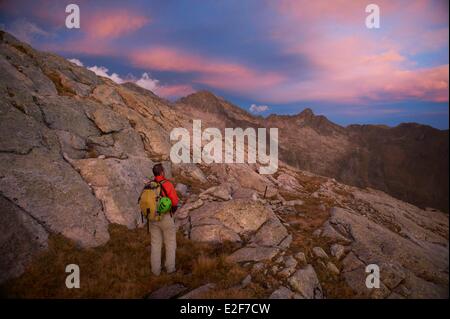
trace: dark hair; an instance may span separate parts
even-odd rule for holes
[[[158,176],[160,176],[164,174],[164,169],[162,165],[163,164],[158,163],[153,166],[153,173],[155,177]]]

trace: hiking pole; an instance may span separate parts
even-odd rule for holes
[[[263,198],[265,199],[268,186],[266,185],[264,194]]]

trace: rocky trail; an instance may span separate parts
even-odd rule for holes
[[[130,83],[119,85],[55,55],[37,51],[6,33],[0,32],[0,162],[0,197],[2,217],[0,221],[0,282],[2,293],[8,296],[175,298],[225,297],[248,298],[448,298],[448,248],[449,222],[448,215],[437,210],[420,208],[392,197],[382,191],[345,185],[332,178],[316,175],[281,162],[278,171],[272,175],[259,175],[257,164],[171,164],[169,133],[173,127],[188,127],[192,119],[176,111],[172,104]],[[174,180],[183,204],[174,217],[178,226],[178,272],[155,279],[149,272],[149,238],[140,220],[137,200],[155,162],[162,162],[169,178]],[[86,276],[92,280],[85,289],[70,295],[64,288],[64,265],[79,260]],[[379,289],[367,289],[366,284],[366,265],[375,264],[380,268],[381,284]]]
[[[262,193],[252,189],[242,188],[237,179],[228,176],[242,176],[233,173],[234,167],[229,166],[225,175],[208,176],[207,179],[228,180],[197,194],[189,194],[186,204],[177,215],[177,221],[185,235],[194,241],[217,242],[229,241],[237,243],[241,246],[228,257],[231,261],[240,263],[253,275],[252,279],[263,285],[273,285],[274,290],[270,298],[322,298],[328,295],[367,298],[408,298],[445,297],[448,283],[448,219],[445,214],[426,211],[397,200],[382,192],[369,189],[364,190],[341,184],[332,179],[316,176],[287,167],[282,167],[276,176],[270,176],[263,182],[276,190],[269,198],[262,198]],[[370,264],[378,264],[382,275],[380,289],[368,289],[365,285],[365,267]],[[255,172],[254,179],[265,179]]]

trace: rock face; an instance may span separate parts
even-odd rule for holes
[[[47,242],[48,234],[43,226],[36,221],[18,206],[4,197],[0,195],[0,206],[2,209],[2,221],[0,224],[0,243],[8,243],[8,245],[3,245],[1,252],[0,265],[0,283],[11,277],[14,277],[22,273],[27,263],[30,262],[34,254],[41,251],[47,247]]]
[[[205,294],[212,289],[213,289],[217,286],[213,283],[208,283],[192,290],[186,294],[180,297],[179,299],[201,299],[203,296]]]
[[[189,211],[190,220],[190,224],[186,226],[190,229],[189,235],[192,240],[215,243],[221,243],[225,241],[237,242],[246,245],[246,247],[239,249],[229,256],[230,261],[237,262],[271,260],[282,248],[286,248],[283,242],[289,235],[286,229],[281,223],[277,217],[270,209],[258,202],[250,202],[240,199],[223,202],[209,202],[197,209]]]
[[[338,260],[339,260],[344,256],[345,252],[345,247],[339,244],[333,244],[330,249],[331,251],[332,256],[333,256]]]
[[[448,218],[443,214],[430,214],[413,206],[394,199],[380,192],[374,191],[355,191],[353,193],[360,206],[360,211],[336,207],[332,209],[330,219],[325,227],[331,227],[344,238],[350,252],[343,260],[343,275],[350,287],[362,297],[386,298],[391,293],[395,293],[411,298],[440,298],[448,296]],[[365,287],[366,266],[372,264],[379,265],[382,286],[382,290],[372,290]],[[337,245],[333,245],[334,256],[338,259],[344,254],[343,249]],[[342,242],[338,236],[334,239]],[[406,290],[411,292],[405,295]]]
[[[157,97],[142,92],[128,85],[118,85],[107,79],[98,77],[93,72],[77,66],[58,56],[38,52],[1,30],[0,37],[0,146],[0,190],[3,216],[0,220],[0,229],[4,230],[0,239],[1,275],[0,281],[18,275],[37,252],[46,247],[48,233],[59,233],[73,240],[81,246],[90,247],[103,244],[109,239],[108,226],[110,222],[136,227],[139,219],[137,200],[147,177],[151,177],[152,162],[167,158],[170,145],[167,130],[178,122],[171,108]]]
[[[125,225],[130,228],[136,227],[140,219],[139,211],[137,204],[140,193],[142,190],[142,182],[147,176],[151,176],[153,163],[150,159],[142,157],[131,157],[126,159],[120,160],[116,158],[97,159],[84,159],[71,161],[73,165],[83,178],[93,188],[96,198],[101,201],[105,216],[109,222]]]
[[[302,295],[306,299],[322,299],[323,297],[322,289],[316,274],[313,267],[309,263],[306,267],[298,270],[290,277],[288,281],[292,288]]]
[[[162,287],[151,293],[147,298],[148,299],[170,299],[175,297],[187,290],[187,287],[186,287],[181,284],[173,284],[171,285]]]
[[[314,255],[318,258],[324,259],[328,259],[328,256],[324,250],[320,247],[314,247],[313,250]]]
[[[276,290],[270,295],[269,299],[291,299],[294,297],[295,293],[287,287],[282,286]]]

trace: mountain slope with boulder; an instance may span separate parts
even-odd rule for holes
[[[169,134],[172,128],[190,125],[193,114],[185,115],[179,110],[180,104],[174,105],[131,83],[120,85],[55,55],[37,51],[2,31],[0,37],[0,145],[0,197],[2,217],[0,221],[0,284],[14,288],[29,275],[40,271],[35,262],[47,254],[58,254],[52,238],[64,238],[77,256],[87,256],[101,250],[104,261],[115,265],[103,271],[121,279],[128,263],[139,262],[150,252],[143,249],[126,259],[116,259],[118,241],[133,251],[143,243],[131,241],[133,233],[143,228],[137,201],[144,184],[151,176],[153,163],[162,162],[170,178],[174,179],[183,204],[175,216],[181,243],[180,250],[198,243],[197,255],[183,255],[180,261],[193,260],[196,266],[187,272],[184,264],[179,264],[180,270],[158,282],[159,288],[135,297],[158,296],[189,298],[220,296],[221,281],[228,279],[220,272],[204,277],[200,267],[228,269],[234,264],[245,270],[245,277],[230,288],[236,295],[247,289],[267,298],[334,298],[357,297],[384,298],[448,298],[448,215],[433,209],[423,209],[394,198],[382,191],[345,185],[333,179],[301,170],[282,161],[274,175],[259,175],[257,164],[172,164],[169,160],[170,143]],[[259,125],[259,120],[223,101],[218,104],[209,104],[210,94],[201,92],[202,108],[196,111],[206,119],[219,109],[232,119],[226,124]],[[345,129],[316,118],[305,134],[318,134],[313,130],[326,130],[331,142]],[[375,263],[381,268],[381,289],[365,288],[366,267]],[[218,248],[225,257],[213,261],[201,255],[202,248],[215,254]],[[189,288],[178,283],[193,273],[202,274]],[[149,274],[138,271],[129,275],[150,280]],[[191,96],[182,101],[186,105],[199,101]],[[121,225],[123,238],[117,239],[116,225]],[[229,277],[237,279],[242,273],[236,270]],[[110,296],[107,289],[93,296]],[[48,281],[61,274],[45,274]],[[125,284],[130,285],[137,280],[132,276]],[[313,116],[304,113],[301,118]]]

